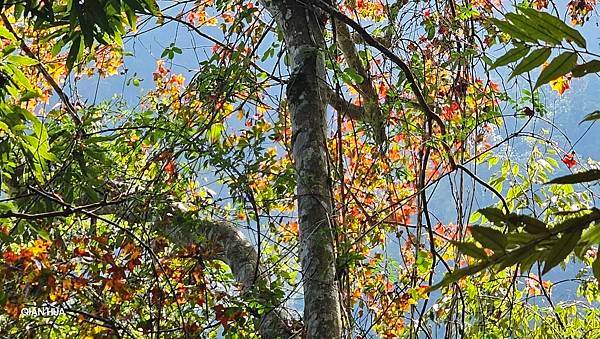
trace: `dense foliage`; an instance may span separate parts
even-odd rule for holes
[[[593,45],[598,38],[583,31],[594,19],[595,1],[501,3],[497,1],[311,1],[273,0],[260,2],[216,0],[154,2],[149,0],[32,1],[1,3],[0,48],[0,308],[0,335],[8,337],[259,337],[265,337],[268,316],[275,314],[289,333],[302,338],[308,320],[302,288],[306,273],[298,253],[317,258],[321,253],[305,251],[297,189],[301,182],[292,150],[298,136],[289,106],[303,80],[294,74],[299,55],[316,55],[324,60],[326,79],[319,79],[318,97],[305,100],[328,104],[326,138],[327,180],[331,206],[327,221],[335,253],[334,264],[344,338],[448,337],[499,338],[600,337],[600,255],[599,162],[579,157],[577,146],[553,119],[560,113],[552,101],[570,93],[579,81],[593,81],[600,71],[600,55]],[[317,51],[290,49],[287,30],[275,20],[272,9],[282,3],[300,6],[321,25],[324,48]],[[580,132],[596,134],[600,110],[575,116]],[[29,310],[45,306],[63,310],[59,315],[39,316]]]

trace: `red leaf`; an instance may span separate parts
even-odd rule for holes
[[[570,169],[577,165],[577,161],[575,158],[576,153],[573,151],[572,152],[564,155],[562,159],[562,162]]]

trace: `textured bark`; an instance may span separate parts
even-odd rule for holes
[[[298,211],[300,235],[300,257],[302,269],[304,293],[304,321],[307,338],[340,338],[342,333],[338,287],[335,278],[335,253],[332,221],[330,217],[331,207],[326,139],[326,94],[323,89],[325,76],[323,55],[325,48],[323,29],[318,19],[322,13],[309,5],[293,0],[285,0],[273,1],[263,0],[263,4],[274,17],[283,33],[287,48],[292,61],[292,73],[286,91],[292,122],[292,149],[297,178]]]

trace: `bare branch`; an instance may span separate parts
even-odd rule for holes
[[[476,174],[472,173],[469,169],[464,166],[460,164],[455,164],[456,168],[459,168],[470,176],[476,181],[496,195],[501,201],[506,214],[509,214],[510,212],[508,205],[506,201],[502,195],[494,188],[482,179],[477,176]]]
[[[351,103],[346,100],[339,95],[332,89],[328,86],[323,86],[326,93],[328,99],[328,103],[336,110],[341,113],[346,114],[350,119],[362,121],[365,117],[365,109],[362,107]]]

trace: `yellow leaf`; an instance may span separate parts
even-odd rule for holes
[[[557,92],[561,95],[568,89],[570,88],[570,81],[567,77],[563,76],[560,77],[552,81],[551,80],[550,85],[553,90]]]

